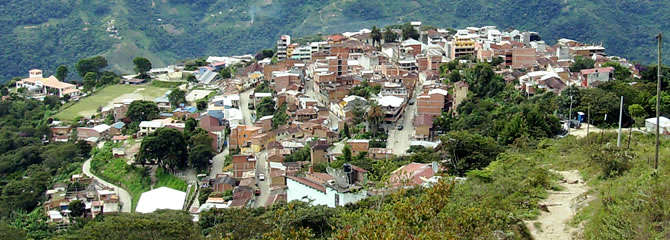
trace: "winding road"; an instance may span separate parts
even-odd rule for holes
[[[94,178],[97,181],[103,185],[114,189],[119,196],[119,200],[122,207],[121,212],[125,212],[127,213],[131,212],[132,200],[131,195],[124,189],[103,180],[91,173],[90,169],[91,157],[83,163],[82,169],[83,173]]]

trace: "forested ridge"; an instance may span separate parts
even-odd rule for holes
[[[295,37],[348,31],[420,20],[427,25],[448,28],[460,28],[470,26],[495,25],[502,29],[513,28],[537,32],[550,43],[560,38],[570,38],[584,42],[603,43],[610,53],[646,63],[655,59],[654,37],[658,32],[670,30],[667,21],[662,21],[669,13],[670,1],[559,1],[524,1],[516,0],[494,1],[428,0],[390,2],[382,1],[344,1],[340,0],[280,1],[201,0],[197,1],[170,0],[166,1],[119,0],[111,1],[45,0],[37,4],[28,0],[8,0],[0,6],[0,38],[2,42],[0,60],[4,67],[0,71],[0,80],[5,81],[18,76],[24,76],[29,69],[39,68],[53,74],[58,65],[70,65],[78,59],[103,54],[110,60],[110,69],[119,72],[131,73],[131,61],[135,56],[146,55],[157,67],[195,56],[214,55],[253,54],[256,50],[273,47],[275,39],[282,34],[291,34]],[[118,34],[107,32],[111,19]]]

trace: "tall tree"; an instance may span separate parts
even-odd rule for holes
[[[94,72],[90,72],[86,73],[83,79],[83,86],[85,91],[90,91],[94,89],[97,83],[97,74]]]
[[[173,171],[176,169],[182,169],[187,166],[187,143],[184,136],[180,131],[173,128],[159,128],[153,133],[143,139],[140,148],[137,159],[141,163],[154,163]]]
[[[270,97],[264,97],[258,105],[257,108],[256,112],[258,117],[273,115],[275,111],[275,101]]]
[[[409,38],[413,39],[418,40],[420,36],[419,32],[411,25],[412,24],[407,23],[402,26],[402,36],[404,40],[411,39]]]
[[[84,77],[88,72],[92,72],[97,73],[108,65],[107,61],[104,57],[100,56],[94,56],[96,57],[87,58],[79,60],[75,65],[75,68],[81,77]]]
[[[135,66],[135,71],[141,75],[139,76],[144,78],[146,77],[146,73],[150,71],[152,67],[152,65],[150,61],[146,58],[142,57],[136,57],[133,59],[133,63]]]
[[[370,129],[374,137],[377,133],[379,129],[379,126],[384,117],[384,113],[380,105],[379,105],[375,102],[373,102],[370,107],[367,113],[367,117],[368,121],[370,124]]]
[[[373,46],[378,46],[381,44],[382,34],[380,30],[380,29],[377,28],[377,26],[373,26],[373,27],[371,31],[371,37],[373,41]],[[376,43],[377,45],[374,44]]]
[[[279,126],[286,125],[288,121],[289,117],[287,113],[286,114],[287,108],[286,104],[282,104],[277,110],[274,114],[272,120],[272,128],[276,130]]]
[[[56,70],[56,78],[61,81],[65,81],[66,78],[69,72],[67,67],[64,65],[60,65]]]
[[[346,144],[343,149],[342,152],[342,159],[347,163],[351,162],[352,160],[352,154],[351,147],[347,144]]]
[[[452,174],[456,174],[462,176],[469,170],[478,169],[485,167],[492,161],[495,160],[498,153],[502,152],[502,148],[490,137],[486,137],[464,130],[462,131],[452,131],[441,137],[442,144],[437,148],[442,150],[449,158],[450,163],[446,166]]]
[[[212,149],[211,145],[199,144],[189,149],[188,160],[189,166],[200,171],[206,170],[209,165],[209,161],[214,157],[214,153]]]
[[[390,27],[386,27],[384,32],[383,33],[383,38],[386,44],[387,43],[395,42],[397,38],[397,34],[394,32],[393,31]]]
[[[72,211],[70,212],[71,216],[79,217],[83,215],[86,209],[85,208],[85,204],[80,200],[72,200],[68,205],[68,210]]]
[[[646,119],[647,114],[646,110],[639,104],[633,104],[628,107],[628,109],[629,113],[634,120],[635,121],[635,125],[639,127],[644,125],[645,117]]]
[[[185,91],[183,91],[179,89],[174,89],[168,94],[168,98],[172,107],[175,108],[179,106],[179,104],[184,103],[186,103],[185,95],[186,95]]]
[[[155,102],[143,100],[137,100],[132,102],[128,108],[126,115],[130,120],[134,122],[138,122],[150,120],[157,118],[160,112]]]

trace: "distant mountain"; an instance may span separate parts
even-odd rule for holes
[[[273,47],[275,38],[284,33],[296,36],[356,30],[374,25],[381,26],[417,20],[427,25],[456,28],[470,26],[496,25],[502,29],[509,28],[536,31],[551,44],[562,37],[588,42],[602,43],[610,53],[646,63],[655,59],[655,35],[662,30],[670,34],[670,1],[628,0],[497,0],[493,1],[473,0],[424,0],[406,1],[360,0],[306,0],[300,1],[254,0],[63,0],[5,0],[0,7],[0,80],[5,81],[16,76],[24,76],[30,68],[40,68],[51,74],[61,64],[73,65],[80,58],[101,54],[107,56],[112,70],[129,73],[131,60],[135,56],[148,56],[157,67],[180,59],[208,55],[222,55],[252,53],[260,49]],[[664,58],[670,59],[668,50]]]

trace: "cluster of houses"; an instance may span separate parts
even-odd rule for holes
[[[78,216],[73,216],[72,212],[81,210],[70,209],[70,202],[78,200],[84,204],[83,212],[81,217],[92,218],[94,218],[99,215],[112,214],[120,212],[121,206],[118,195],[113,189],[106,187],[95,180],[84,175],[77,174],[71,176],[70,182],[64,183],[57,183],[45,193],[47,199],[42,205],[48,217],[49,222],[59,226],[64,226],[71,223],[71,217],[80,217]]]
[[[348,163],[337,169],[329,167],[316,171],[315,166],[331,163],[343,155],[343,146],[348,145],[355,157],[363,154],[371,159],[389,159],[399,154],[392,144],[399,141],[390,136],[384,148],[371,143],[376,139],[342,139],[340,132],[374,108],[380,111],[379,131],[404,133],[410,145],[433,147],[438,144],[433,122],[437,116],[456,107],[467,98],[469,86],[465,81],[450,82],[440,77],[440,65],[456,60],[463,64],[473,64],[475,59],[481,62],[499,62],[495,72],[529,96],[541,90],[559,93],[569,86],[590,87],[612,80],[614,68],[601,66],[606,62],[616,62],[638,74],[634,66],[622,58],[606,56],[604,47],[561,38],[552,46],[543,41],[537,32],[501,31],[494,26],[472,27],[456,30],[435,29],[423,30],[420,22],[411,22],[419,34],[417,39],[402,39],[374,44],[372,33],[369,29],[326,36],[320,41],[303,44],[293,43],[290,36],[284,35],[277,40],[276,60],[269,58],[256,61],[252,55],[207,58],[206,64],[193,71],[185,71],[183,66],[152,69],[149,74],[156,79],[181,79],[184,73],[194,74],[197,84],[212,91],[189,90],[189,103],[208,95],[206,110],[189,105],[171,106],[166,96],[154,99],[161,112],[159,119],[141,122],[135,136],[122,135],[122,130],[128,122],[125,115],[132,100],[124,100],[102,109],[100,118],[87,120],[85,127],[52,126],[52,141],[68,141],[76,131],[76,138],[94,144],[102,140],[122,141],[131,137],[143,137],[163,127],[184,130],[186,118],[197,119],[199,127],[205,129],[213,139],[212,147],[218,152],[228,148],[233,162],[214,177],[202,180],[201,186],[210,188],[215,192],[232,192],[232,199],[212,197],[191,212],[195,213],[210,208],[269,206],[276,202],[298,200],[335,207],[358,201],[383,190],[371,188],[367,176],[369,170]],[[435,182],[441,169],[436,163],[411,163],[394,170],[387,185],[388,189],[429,185]],[[267,97],[274,100],[276,109],[284,105],[289,120],[283,125],[273,124],[276,114],[258,117],[254,111]],[[40,83],[35,91],[54,92],[48,89],[57,88],[59,94],[71,94],[69,88],[47,87],[38,72],[31,71],[31,78],[22,80],[20,84]],[[572,72],[568,69],[578,56],[595,60],[595,68]],[[287,156],[308,149],[309,158],[299,162],[285,162]],[[352,89],[366,86],[379,90],[365,96],[354,95]],[[231,65],[239,66],[231,78],[223,78],[218,72]],[[110,125],[101,122],[111,115],[115,123]],[[365,121],[365,132],[372,130],[369,122]],[[114,152],[124,156],[123,148]],[[260,187],[265,184],[269,186],[267,190]],[[268,86],[257,90],[260,84]],[[401,30],[393,29],[400,36]]]
[[[493,26],[473,27],[456,30],[435,29],[423,30],[420,22],[411,22],[419,34],[417,39],[403,39],[375,44],[370,30],[366,29],[327,36],[319,41],[302,44],[291,42],[291,36],[283,35],[277,40],[277,61],[265,59],[249,64],[230,80],[220,81],[220,87],[230,89],[220,99],[235,99],[249,93],[249,110],[266,97],[272,97],[278,106],[285,104],[289,118],[288,124],[272,128],[273,116],[253,116],[250,122],[231,124],[228,149],[239,149],[240,153],[234,156],[231,173],[210,181],[222,189],[234,190],[238,187],[253,189],[258,181],[246,180],[258,178],[257,161],[261,158],[266,159],[267,179],[270,183],[273,195],[267,200],[269,204],[278,199],[287,201],[302,200],[334,207],[357,201],[376,191],[365,191],[367,170],[347,163],[342,169],[328,169],[324,172],[316,172],[312,168],[319,164],[332,162],[342,154],[342,145],[350,145],[354,156],[364,151],[371,160],[393,157],[395,152],[389,147],[370,147],[371,139],[355,139],[341,140],[339,132],[345,124],[351,125],[359,113],[365,114],[373,106],[380,106],[383,115],[380,128],[384,131],[402,130],[403,119],[411,118],[411,126],[406,127],[412,145],[436,146],[433,120],[444,112],[456,107],[467,98],[469,85],[463,81],[451,83],[440,78],[440,65],[456,60],[463,64],[471,64],[476,60],[482,62],[501,62],[495,69],[509,83],[515,82],[518,90],[531,95],[543,90],[559,93],[569,86],[590,87],[612,80],[614,68],[601,66],[606,62],[616,62],[630,69],[636,76],[639,72],[626,59],[607,56],[604,47],[561,38],[552,46],[543,41],[538,33],[514,30],[502,31]],[[396,170],[388,186],[410,186],[431,184],[440,168],[431,164],[412,163]],[[305,147],[310,149],[310,162],[283,162],[286,156]],[[571,72],[569,68],[577,57],[589,58],[595,61],[595,68]],[[351,90],[363,85],[381,89],[370,96],[355,96]],[[250,89],[262,82],[268,83],[271,92],[257,92]],[[394,29],[399,37],[402,30]]]

